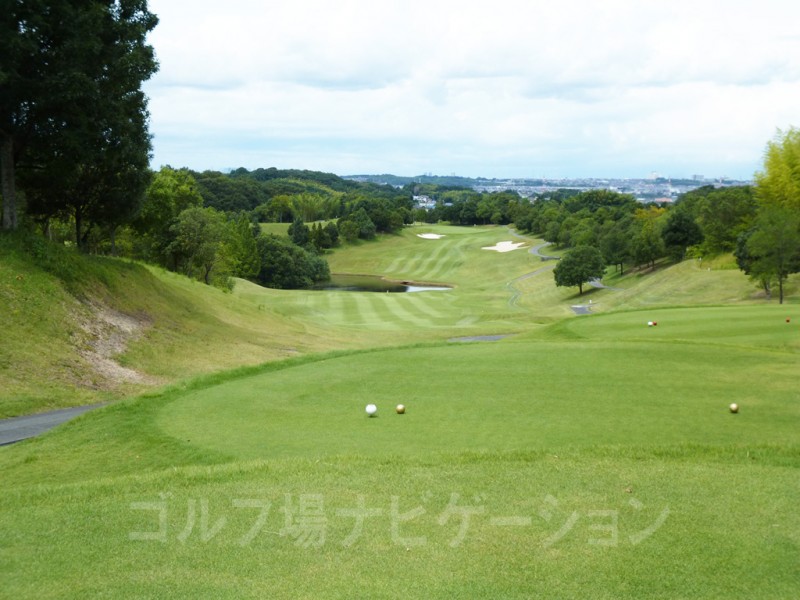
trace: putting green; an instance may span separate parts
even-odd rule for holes
[[[314,458],[337,455],[406,456],[465,451],[511,451],[599,445],[664,446],[679,444],[793,444],[800,428],[800,404],[796,400],[797,356],[765,349],[688,343],[626,342],[505,342],[488,344],[452,344],[353,354],[306,363],[194,391],[163,407],[156,421],[167,434],[202,448],[241,458],[305,457]],[[378,418],[367,418],[364,409],[369,402],[379,406]],[[727,412],[731,401],[742,406],[738,416]],[[400,403],[407,405],[407,414],[396,415],[393,408]]]

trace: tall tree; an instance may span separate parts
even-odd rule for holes
[[[741,186],[716,189],[712,186],[704,186],[685,194],[679,199],[676,208],[688,211],[702,229],[704,238],[701,247],[704,254],[714,254],[732,251],[737,245],[739,236],[750,228],[755,217],[757,205],[753,186]]]
[[[738,266],[741,271],[750,276],[751,280],[756,281],[759,288],[763,289],[766,295],[767,299],[771,299],[772,274],[761,270],[757,264],[759,257],[752,255],[749,246],[749,239],[755,231],[754,228],[739,235],[736,247],[733,252]]]
[[[4,203],[4,228],[15,227],[16,195],[4,190],[13,189],[15,180],[26,193],[27,211],[43,220],[55,216],[75,218],[77,242],[84,246],[93,225],[112,225],[135,214],[148,181],[147,167],[150,148],[147,102],[140,85],[157,70],[153,49],[145,41],[158,19],[148,11],[146,0],[62,0],[52,2],[34,0],[12,3],[12,10],[4,15],[3,30],[12,37],[2,43],[13,51],[0,79],[0,128],[2,139],[2,167],[4,196],[12,198]]]
[[[54,62],[57,47],[52,41],[59,38],[56,31],[63,22],[64,26],[70,21],[64,18],[66,3],[49,3],[43,0],[32,0],[25,2],[4,2],[0,15],[0,190],[3,202],[2,229],[16,229],[18,224],[18,213],[15,168],[36,129],[36,125],[45,122],[53,111],[43,100],[46,96],[45,81],[52,80],[54,86],[60,83],[53,91],[56,95],[68,87],[71,71],[64,71],[60,80],[55,79],[57,68]]]
[[[180,213],[189,208],[201,206],[203,201],[193,177],[186,169],[175,170],[166,165],[153,175],[152,180],[146,192],[144,200],[138,213],[131,224],[132,228],[137,234],[135,256],[146,260],[160,263],[169,268],[178,268],[172,261],[172,256],[167,250],[175,235],[171,228]]]

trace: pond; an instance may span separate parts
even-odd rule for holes
[[[423,285],[408,281],[399,282],[387,280],[379,276],[336,274],[332,274],[329,281],[319,283],[311,288],[312,290],[331,291],[355,291],[362,292],[405,293],[429,291],[446,291],[453,288],[445,286]]]

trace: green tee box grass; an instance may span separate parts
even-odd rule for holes
[[[480,344],[391,350],[323,360],[196,391],[163,408],[156,423],[168,434],[221,454],[249,459],[285,456],[316,458],[339,454],[380,456],[446,453],[456,451],[516,451],[567,446],[705,444],[790,444],[796,441],[800,422],[800,406],[793,400],[798,356],[743,348],[710,348],[703,344],[651,344],[599,341],[590,343],[503,343],[488,347]],[[730,403],[737,402],[748,417],[738,420],[727,412]],[[378,418],[367,418],[363,409],[368,402],[379,407]],[[402,403],[408,408],[406,415],[395,415],[394,406]]]

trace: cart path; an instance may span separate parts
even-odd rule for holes
[[[0,420],[0,446],[10,444],[39,435],[86,412],[106,405],[104,403],[56,410],[36,414],[5,419]]]

